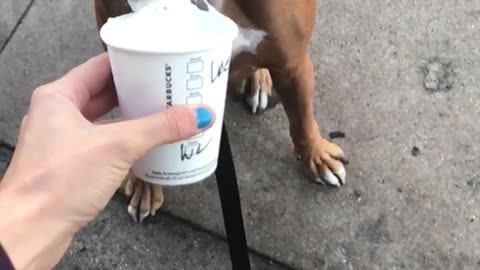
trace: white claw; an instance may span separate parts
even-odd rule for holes
[[[157,211],[160,209],[163,204],[163,197],[162,200],[159,202],[157,202],[153,203],[150,214],[153,216],[155,216]]]
[[[145,218],[149,216],[150,212],[144,212],[146,213],[141,213],[140,216],[140,221],[138,222],[142,223],[145,219]]]
[[[254,95],[246,97],[247,102],[250,106],[252,110],[252,113],[255,114],[259,111],[262,111],[266,109],[268,105],[268,96],[267,92],[260,88],[256,90]]]
[[[325,181],[321,178],[316,178],[315,181],[317,183],[321,185],[321,186],[325,186]]]
[[[335,175],[330,171],[328,171],[323,175],[322,179],[323,179],[328,183],[334,186],[338,186],[337,187],[341,186],[340,182],[339,181]]]
[[[259,96],[260,102],[259,106],[262,111],[266,109],[268,105],[268,96],[266,92],[262,90],[260,90],[260,94]]]
[[[127,210],[132,219],[136,222],[138,222],[137,214],[137,210],[133,207],[130,204],[128,207],[128,210]]]
[[[252,113],[255,114],[257,113],[257,111],[259,104],[259,93],[260,89],[257,89],[254,95],[246,97],[247,101],[247,102],[250,106],[252,110]]]
[[[340,180],[341,184],[344,185],[346,181],[346,171],[344,167],[343,167],[336,172],[335,173]]]

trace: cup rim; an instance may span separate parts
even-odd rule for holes
[[[226,29],[229,34],[213,36],[209,36],[202,40],[202,42],[190,42],[188,46],[184,46],[180,47],[170,46],[168,50],[164,49],[165,50],[150,48],[134,48],[133,46],[118,44],[118,42],[114,42],[109,34],[108,24],[106,23],[102,26],[99,33],[101,39],[107,46],[120,50],[131,52],[143,53],[166,54],[191,53],[196,52],[206,51],[218,48],[222,46],[229,41],[233,43],[234,39],[238,36],[240,30],[237,24],[231,19],[225,15],[221,14],[224,18],[226,25]]]

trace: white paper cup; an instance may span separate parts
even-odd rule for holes
[[[176,143],[161,146],[149,152],[134,164],[133,171],[135,175],[145,181],[166,186],[175,186],[195,183],[204,180],[213,174],[217,167],[229,71],[233,40],[237,34],[238,27],[230,25],[232,31],[223,36],[201,42],[191,41],[190,48],[186,47],[169,50],[137,49],[116,44],[114,39],[109,38],[108,28],[102,28],[100,34],[108,49],[121,113],[125,119],[134,119],[146,116],[172,106],[180,104],[205,104],[211,106],[216,114],[216,122],[210,129],[199,135],[187,140]],[[232,23],[226,17],[226,23]],[[180,35],[189,33],[177,33]]]

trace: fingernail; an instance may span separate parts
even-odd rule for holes
[[[210,111],[204,108],[199,108],[196,110],[197,124],[197,128],[199,129],[203,129],[209,126],[212,121],[212,115]]]

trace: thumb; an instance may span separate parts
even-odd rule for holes
[[[115,137],[121,136],[121,144],[127,148],[126,150],[136,158],[143,155],[152,149],[163,144],[166,144],[187,139],[196,135],[211,127],[215,121],[215,114],[211,108],[207,107],[179,106],[171,107],[162,111],[142,118],[110,124],[110,130]]]

